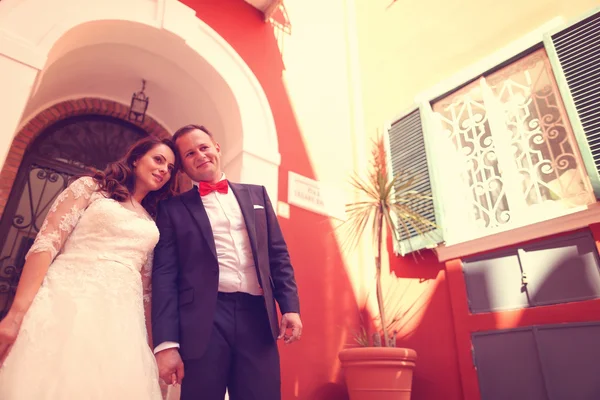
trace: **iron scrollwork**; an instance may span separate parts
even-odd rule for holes
[[[143,130],[125,121],[110,117],[100,116],[80,116],[58,122],[40,135],[28,150],[20,169],[0,224],[0,234],[2,246],[0,256],[0,319],[5,316],[12,302],[25,260],[25,256],[33,243],[47,213],[56,198],[67,186],[75,176],[85,173],[89,167],[104,169],[107,164],[120,158],[134,142],[147,135]]]

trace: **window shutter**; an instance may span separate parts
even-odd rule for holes
[[[404,229],[400,229],[400,248],[394,248],[397,254],[405,255],[410,252],[433,247],[442,241],[441,230],[436,221],[436,211],[432,194],[432,184],[430,176],[420,113],[419,108],[391,123],[387,130],[387,135],[389,147],[389,156],[391,160],[392,172],[396,177],[403,176],[406,172],[410,176],[415,178],[413,185],[409,190],[414,190],[427,198],[414,199],[406,205],[439,227],[428,227],[420,234],[412,226],[408,226],[408,232]],[[396,183],[396,190],[404,183],[399,179]]]
[[[550,58],[573,129],[576,135],[585,166],[593,186],[596,197],[600,199],[600,13],[597,9],[593,14],[589,15],[570,25],[548,35],[545,40],[545,45]]]

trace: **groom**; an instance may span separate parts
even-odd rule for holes
[[[188,125],[178,130],[172,137],[181,157],[183,171],[199,185],[186,193],[160,204],[156,222],[160,232],[160,239],[155,250],[152,280],[152,333],[160,376],[168,383],[181,383],[181,400],[223,400],[227,387],[231,400],[280,400],[279,357],[276,340],[283,339],[287,344],[299,340],[302,330],[297,289],[289,254],[273,208],[264,187],[228,182],[222,172],[220,147],[206,128],[196,125]],[[275,300],[283,317],[279,325]]]

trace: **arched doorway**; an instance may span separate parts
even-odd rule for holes
[[[131,93],[140,88],[141,78],[147,81],[147,93],[151,100],[147,113],[170,132],[188,123],[199,123],[208,127],[224,149],[222,165],[229,179],[236,181],[265,185],[272,199],[278,199],[279,169],[281,158],[278,147],[278,137],[269,102],[259,81],[247,64],[228,42],[198,17],[193,9],[178,1],[128,0],[126,8],[117,0],[105,1],[81,0],[74,9],[70,0],[56,0],[50,4],[44,0],[28,0],[0,10],[0,21],[7,24],[3,31],[12,38],[18,38],[18,45],[0,47],[0,55],[4,54],[7,60],[14,60],[10,74],[16,90],[0,92],[0,104],[5,111],[0,122],[0,131],[7,132],[21,131],[32,117],[58,102],[85,97],[98,97],[129,105]],[[4,156],[12,151],[10,135],[0,135],[0,163],[4,162]],[[26,29],[34,16],[36,29]],[[69,13],[55,13],[62,9],[68,9]],[[0,196],[4,187],[0,179]]]
[[[29,147],[18,170],[17,176],[0,223],[0,241],[2,245],[0,255],[0,319],[4,317],[12,302],[26,254],[42,224],[45,217],[54,200],[66,187],[73,177],[86,173],[86,169],[90,167],[102,169],[109,163],[122,157],[131,144],[148,134],[140,127],[115,117],[98,115],[80,115],[62,120],[46,128]]]

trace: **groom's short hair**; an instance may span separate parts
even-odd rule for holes
[[[214,143],[214,138],[212,134],[203,125],[191,124],[186,125],[180,128],[173,134],[172,139],[173,143],[176,145],[177,140],[181,137],[190,132],[195,130],[199,130],[205,132],[211,139]]]

